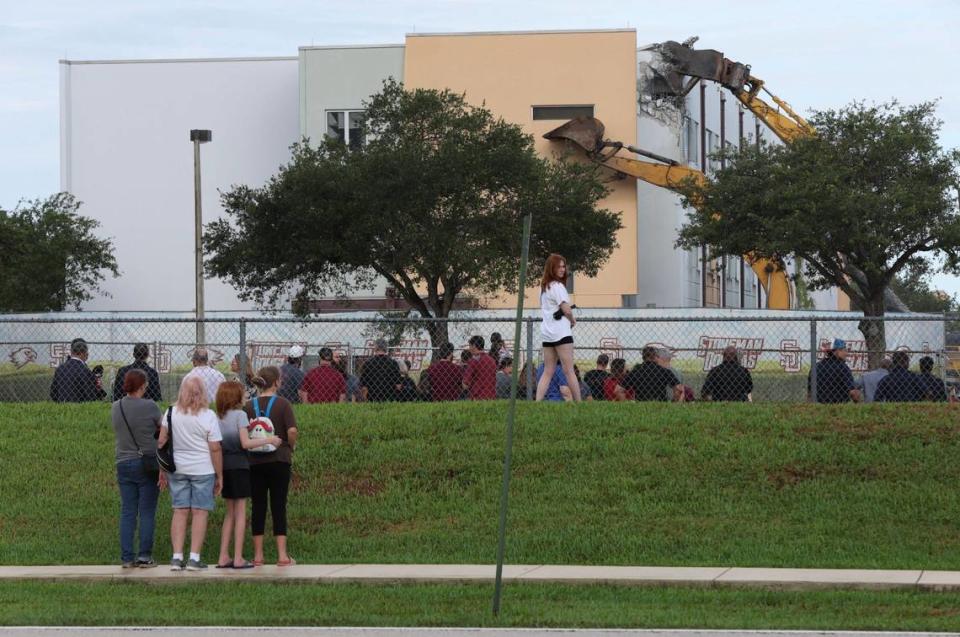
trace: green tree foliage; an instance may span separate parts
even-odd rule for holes
[[[617,214],[596,206],[607,193],[594,167],[574,161],[545,161],[535,153],[532,138],[515,125],[494,117],[487,108],[468,105],[463,96],[447,90],[407,89],[391,79],[365,105],[364,146],[353,149],[329,139],[316,146],[305,141],[294,146],[291,161],[262,187],[238,186],[222,195],[227,217],[206,227],[207,272],[232,282],[243,298],[273,307],[293,296],[295,310],[305,311],[307,300],[325,295],[344,294],[382,277],[423,317],[447,317],[460,294],[487,295],[503,290],[515,291],[519,263],[522,214],[533,212],[532,263],[536,266],[551,252],[561,252],[580,275],[594,276],[616,246],[615,233],[622,227]],[[446,339],[446,326],[438,323],[430,334],[435,343]]]
[[[79,309],[83,302],[94,298],[107,272],[115,277],[119,274],[110,239],[100,239],[94,234],[99,225],[96,220],[77,214],[81,203],[68,193],[62,192],[43,199],[23,201],[12,211],[0,210],[0,310],[7,312],[37,312]]]
[[[793,254],[803,260],[806,282],[813,290],[839,286],[867,316],[883,316],[885,291],[906,268],[923,277],[941,267],[956,273],[960,264],[960,221],[956,201],[960,152],[945,152],[937,141],[941,123],[935,116],[935,103],[904,106],[894,102],[870,106],[857,102],[840,109],[817,112],[810,120],[819,134],[784,145],[747,145],[728,157],[727,165],[708,184],[686,184],[684,204],[689,208],[688,222],[681,230],[678,245],[688,247],[706,243],[724,254],[754,253],[767,258]],[[864,320],[860,325],[871,351],[885,350],[882,322]]]

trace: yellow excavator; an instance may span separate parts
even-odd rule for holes
[[[683,98],[701,78],[716,81],[732,92],[739,101],[786,143],[798,138],[815,134],[813,127],[790,108],[788,104],[765,90],[763,81],[750,75],[750,67],[725,58],[722,53],[712,50],[695,50],[688,44],[669,41],[650,47],[659,53],[659,62],[649,89],[653,98]],[[622,175],[633,177],[675,191],[688,177],[700,182],[708,179],[702,172],[671,159],[621,142],[606,140],[603,122],[591,117],[578,117],[545,134],[546,139],[568,141],[583,149],[591,160]],[[767,307],[771,309],[789,309],[796,306],[793,287],[781,261],[745,256],[767,297]],[[619,150],[626,150],[655,161],[646,161],[618,155]],[[768,93],[778,108],[770,106],[758,96],[761,90]]]

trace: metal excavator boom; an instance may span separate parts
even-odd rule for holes
[[[633,177],[679,193],[684,180],[691,179],[701,183],[707,179],[701,171],[670,159],[621,142],[605,139],[605,127],[600,120],[590,117],[577,117],[543,135],[546,139],[569,142],[582,149],[591,160],[612,170],[621,175]],[[745,255],[745,259],[755,273],[767,297],[767,307],[773,309],[790,309],[793,303],[794,293],[789,277],[777,262]],[[657,161],[646,161],[618,155],[621,148]]]
[[[654,77],[649,87],[652,97],[681,97],[687,94],[700,78],[715,81],[731,91],[743,105],[758,117],[784,142],[815,134],[814,128],[787,103],[766,89],[764,81],[750,74],[751,66],[726,58],[722,52],[710,49],[692,49],[694,38],[684,43],[668,41],[647,48],[658,53],[658,60],[652,66]],[[759,97],[761,92],[765,93],[776,106],[771,105]]]

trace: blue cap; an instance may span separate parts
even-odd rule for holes
[[[843,339],[834,339],[832,349],[833,350],[847,349],[846,344]]]

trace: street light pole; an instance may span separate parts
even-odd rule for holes
[[[212,141],[212,131],[201,129],[191,129],[190,134],[190,139],[193,143],[194,151],[194,193],[195,215],[195,277],[196,303],[195,307],[196,317],[196,341],[197,347],[203,346],[205,342],[204,313],[203,257],[202,244],[202,223],[200,153],[200,144]]]

